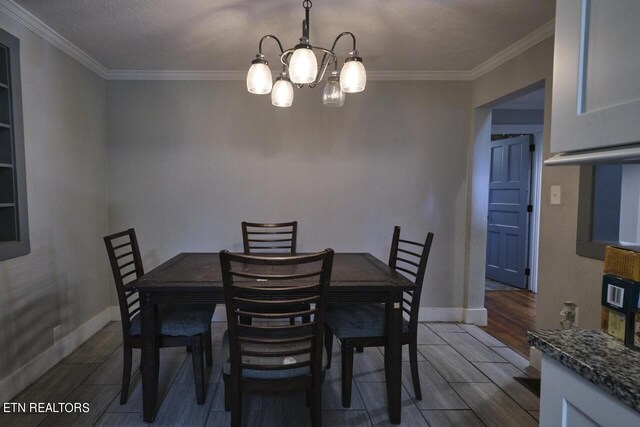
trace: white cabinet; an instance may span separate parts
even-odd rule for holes
[[[569,152],[602,148],[626,144],[640,143],[640,0],[557,0],[556,15],[551,140],[551,152]]]
[[[541,376],[540,426],[549,427],[623,426],[640,426],[640,413],[610,395],[597,386],[575,373],[544,353],[542,357]]]

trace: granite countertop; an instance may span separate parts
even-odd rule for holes
[[[540,330],[528,332],[528,341],[543,353],[554,359],[623,402],[640,412],[640,353],[625,347],[623,343],[610,336],[599,331],[587,330]]]

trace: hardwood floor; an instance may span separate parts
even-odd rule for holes
[[[528,291],[487,291],[485,294],[485,306],[488,311],[488,325],[483,329],[496,338],[519,353],[527,358],[529,357],[529,345],[527,341],[527,330],[535,329],[536,298],[536,294]]]
[[[62,413],[0,413],[0,426],[142,426],[180,426],[209,427],[230,425],[230,413],[224,411],[224,388],[222,384],[222,336],[227,323],[214,322],[212,328],[214,365],[206,371],[207,378],[206,399],[203,405],[196,405],[191,359],[183,348],[165,348],[160,351],[159,388],[159,409],[154,425],[143,424],[139,359],[135,361],[128,404],[121,406],[119,397],[123,353],[119,323],[111,323],[16,397],[13,402],[86,402],[90,408],[90,412]],[[403,355],[402,384],[402,426],[469,426],[536,426],[540,399],[512,377],[517,376],[538,377],[538,373],[527,369],[528,361],[474,325],[446,323],[421,323],[418,330],[419,372],[423,397],[421,401],[413,400],[413,390],[407,352]],[[368,427],[388,425],[383,349],[367,348],[355,357],[351,408],[343,408],[341,402],[341,356],[339,344],[334,341],[333,364],[326,374],[322,390],[324,425],[340,427]],[[243,425],[263,427],[310,426],[304,392],[277,396],[245,395],[243,403]]]

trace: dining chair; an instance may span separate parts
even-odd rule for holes
[[[251,254],[269,252],[287,252],[292,254],[296,252],[297,234],[297,221],[278,223],[257,223],[242,221],[243,244],[244,254]]]
[[[134,229],[130,229],[104,237],[116,288],[120,310],[122,325],[124,357],[120,405],[127,404],[132,366],[132,348],[141,348],[140,300],[135,287],[136,280],[143,275],[144,271],[136,235]],[[207,367],[212,365],[211,322],[215,306],[204,309],[192,306],[159,307],[160,347],[186,347],[192,354],[197,400],[198,404],[203,404],[205,400],[204,364],[202,354],[204,350]],[[141,360],[141,369],[144,369],[144,361]]]
[[[242,221],[243,246],[245,254],[288,253],[294,254],[297,249],[297,221],[277,223],[259,223]],[[302,311],[308,308],[308,303],[302,307],[280,307],[285,311]],[[290,323],[295,324],[295,318],[290,318]],[[242,321],[246,323],[251,321],[243,317]],[[301,320],[306,323],[309,319],[305,317]]]
[[[328,367],[330,367],[334,334],[341,343],[342,365],[342,403],[344,407],[351,407],[351,391],[353,368],[354,348],[387,346],[385,305],[379,304],[332,304],[328,306],[326,318],[325,345],[328,356]],[[434,234],[429,232],[424,243],[401,239],[400,234],[401,228],[397,225],[394,230],[388,265],[393,269],[411,277],[416,285],[415,291],[403,291],[403,300],[402,304],[403,318],[401,344],[409,346],[410,366],[416,400],[422,400],[422,395],[419,380],[417,358],[417,334],[420,299],[424,276]]]
[[[327,249],[322,252],[308,255],[274,256],[263,256],[232,254],[227,251],[220,252],[220,258],[228,327],[223,336],[222,356],[223,364],[223,379],[225,386],[225,410],[231,411],[231,426],[236,427],[241,426],[242,400],[243,392],[269,394],[305,390],[307,394],[307,403],[310,407],[311,425],[317,427],[322,426],[321,390],[327,359],[323,344],[327,300],[334,254],[333,250]],[[288,324],[286,318],[310,315],[311,319],[308,323]],[[301,311],[285,312],[282,307],[301,307],[305,304],[314,304]],[[240,323],[240,317],[252,318],[251,324]],[[247,303],[252,304],[249,309],[245,308]]]

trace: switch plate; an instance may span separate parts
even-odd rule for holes
[[[558,186],[551,186],[551,190],[550,203],[553,205],[560,205],[561,203],[561,186],[557,185]]]

